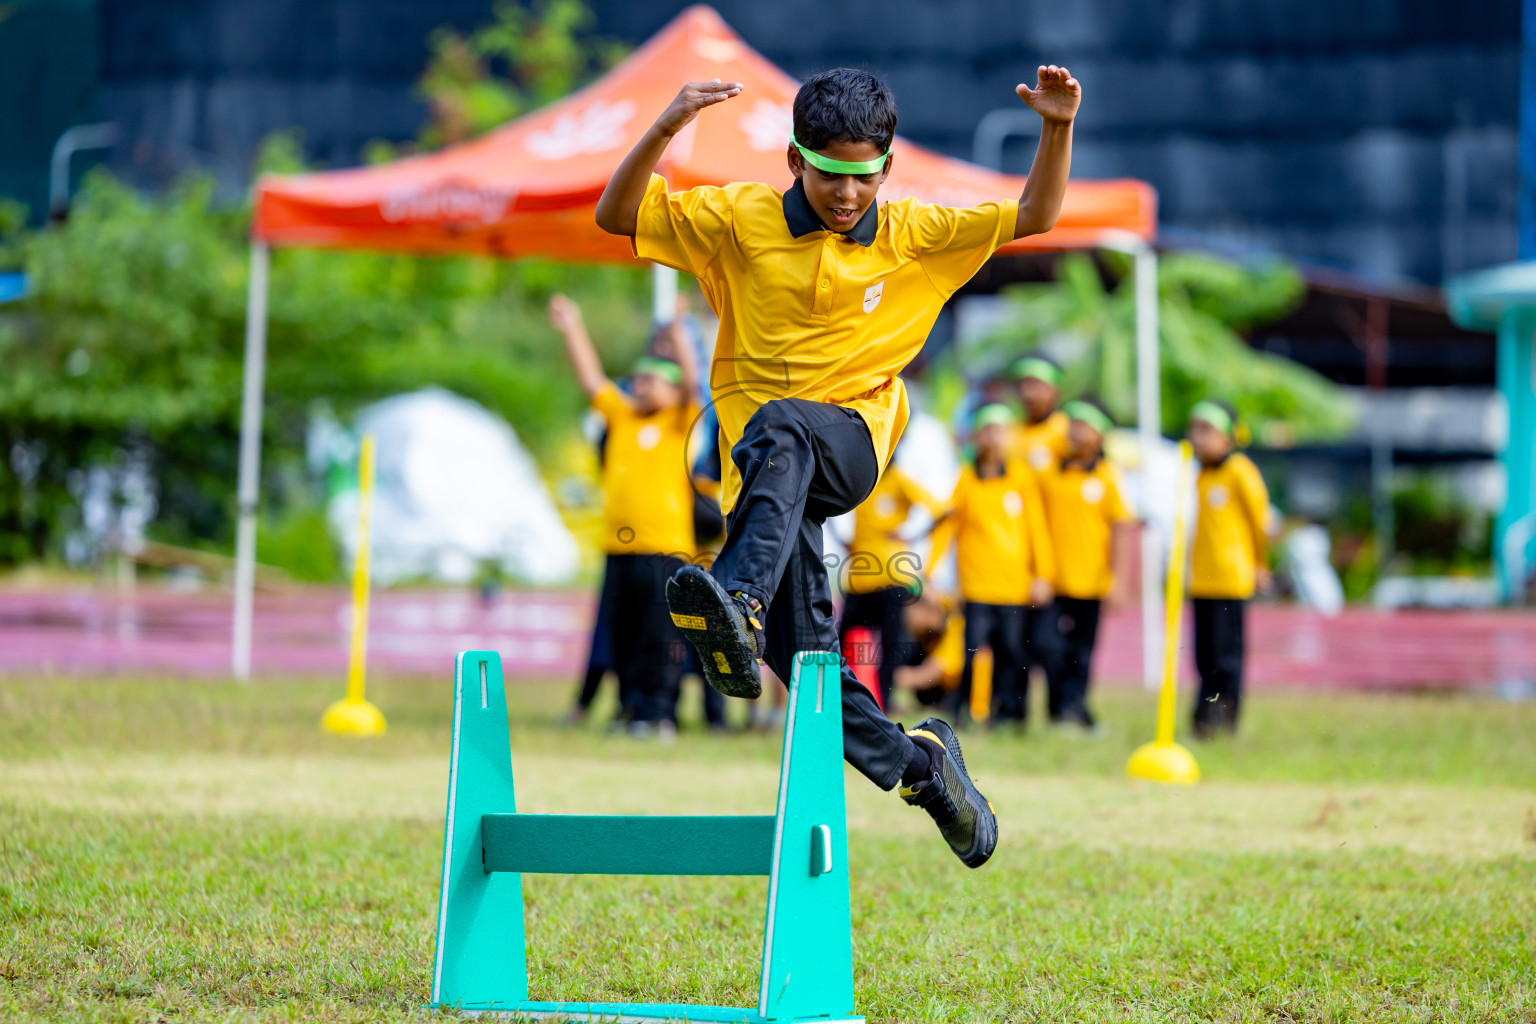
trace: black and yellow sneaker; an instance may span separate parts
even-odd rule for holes
[[[949,724],[937,718],[928,718],[906,734],[929,740],[942,749],[942,754],[935,758],[930,778],[901,789],[900,796],[907,804],[923,808],[935,820],[942,834],[960,860],[969,867],[976,868],[985,863],[995,850],[997,839],[997,823],[991,805],[979,792],[969,777],[955,732]]]
[[[731,595],[701,566],[686,565],[666,581],[665,593],[673,621],[695,648],[707,682],[723,695],[754,699],[762,693],[759,660],[764,650],[761,604],[743,594]]]

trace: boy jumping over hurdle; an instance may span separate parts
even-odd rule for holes
[[[710,378],[726,461],[721,504],[728,512],[727,539],[710,571],[686,565],[666,585],[673,619],[698,651],[709,683],[730,696],[755,697],[761,692],[759,658],[787,680],[798,650],[839,650],[822,543],[822,522],[856,507],[875,488],[909,416],[905,389],[898,374],[919,351],[944,303],[1003,243],[1049,230],[1057,220],[1069,174],[1073,122],[1082,90],[1065,68],[1040,66],[1036,86],[1018,85],[1017,94],[1043,117],[1042,136],[1022,196],[958,210],[905,199],[877,206],[878,191],[892,168],[897,109],[889,87],[868,72],[840,68],[810,77],[796,95],[786,162],[795,182],[787,192],[751,181],[672,194],[654,169],[671,139],[705,108],[740,94],[740,83],[689,82],[621,163],[597,204],[596,223],[609,233],[630,236],[635,255],[694,275],[721,321]],[[873,697],[844,664],[841,695],[846,760],[883,790],[901,785],[902,799],[929,812],[961,862],[977,868],[996,846],[996,817],[968,776],[953,729],[934,718],[907,732],[884,716]]]

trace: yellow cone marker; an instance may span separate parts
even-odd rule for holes
[[[334,734],[361,736],[376,736],[386,732],[386,721],[381,711],[364,697],[368,622],[371,509],[374,481],[374,460],[375,444],[373,435],[367,434],[362,438],[359,462],[359,532],[353,579],[353,616],[346,698],[334,703],[326,710],[321,723],[323,729]]]
[[[1177,695],[1178,655],[1184,584],[1186,535],[1185,528],[1185,510],[1191,447],[1187,440],[1179,444],[1179,464],[1174,524],[1165,596],[1166,618],[1163,680],[1160,690],[1155,740],[1140,747],[1132,754],[1127,766],[1128,776],[1163,782],[1189,784],[1199,781],[1199,769],[1191,751],[1174,741]]]

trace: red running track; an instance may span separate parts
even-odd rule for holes
[[[1249,683],[1262,688],[1311,686],[1386,689],[1536,687],[1536,614],[1525,612],[1405,611],[1389,613],[1359,607],[1331,620],[1293,606],[1255,605],[1249,621]],[[230,598],[221,592],[183,593],[143,585],[127,597],[105,588],[0,588],[0,673],[221,676],[229,673]],[[580,591],[508,591],[487,606],[470,590],[384,591],[373,598],[369,667],[392,674],[446,674],[460,649],[499,649],[510,676],[573,678],[584,667],[593,596]],[[337,588],[305,588],[257,595],[254,670],[259,675],[341,675],[346,669],[350,605],[348,592]],[[1108,617],[1101,628],[1095,675],[1106,680],[1132,681],[1140,676],[1139,613],[1130,608]]]

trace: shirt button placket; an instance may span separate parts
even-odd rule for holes
[[[813,314],[819,317],[826,317],[830,315],[834,290],[832,280],[835,271],[834,254],[830,246],[830,236],[822,248],[818,265],[817,280],[813,302]]]

